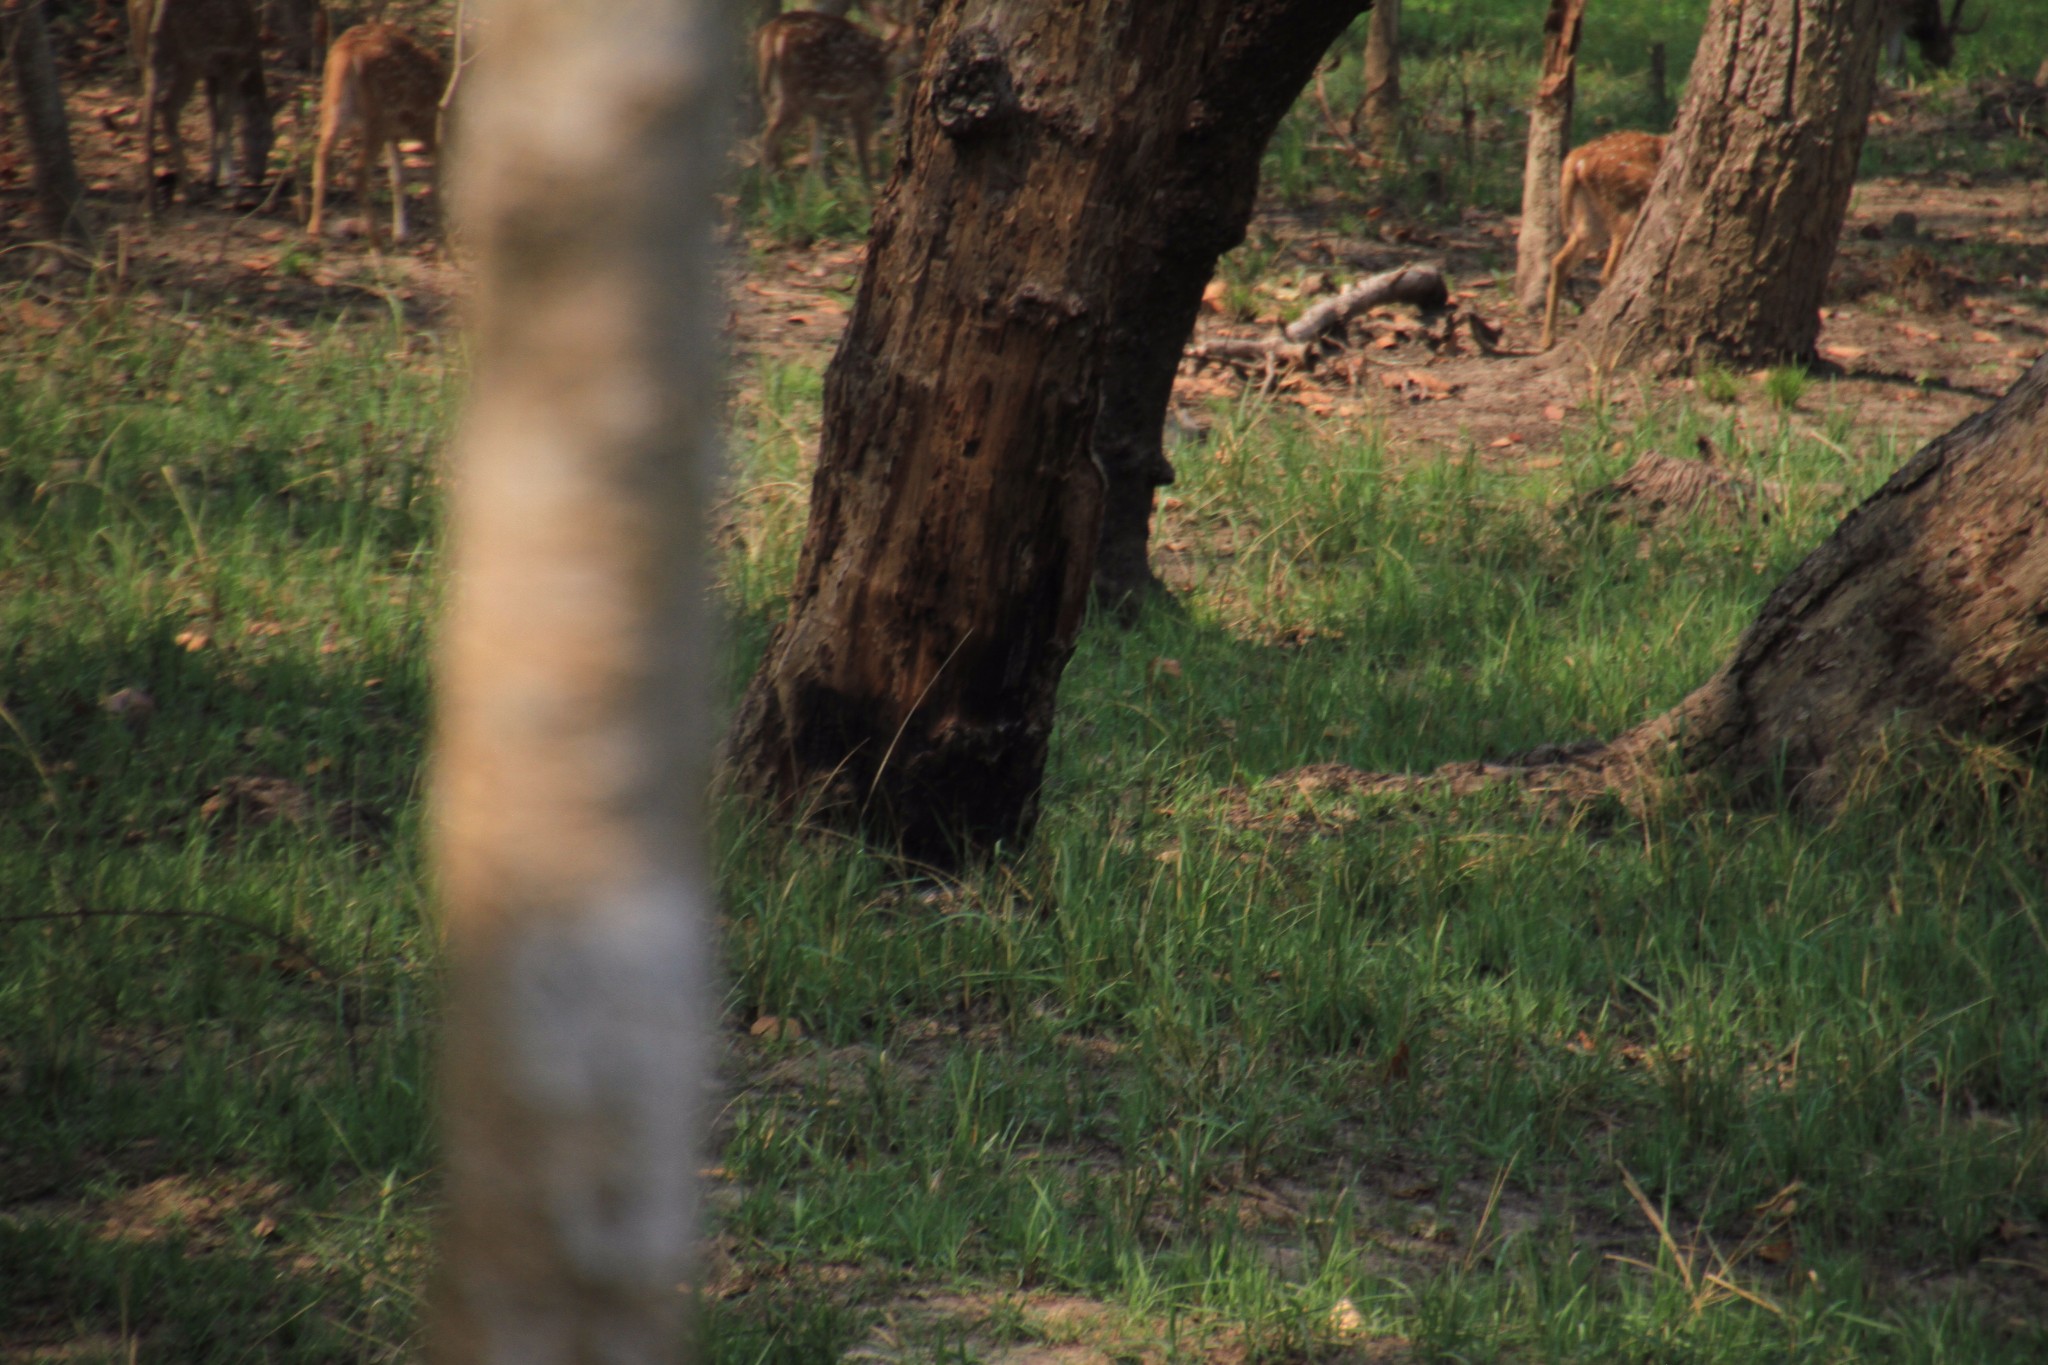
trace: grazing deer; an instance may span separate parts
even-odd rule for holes
[[[271,108],[262,72],[259,27],[250,0],[129,0],[130,38],[142,79],[143,198],[147,212],[154,213],[156,201],[155,144],[160,126],[170,149],[174,185],[185,184],[190,195],[179,117],[195,86],[203,80],[210,119],[208,189],[217,189],[228,171],[234,118],[242,120],[240,182],[254,187],[262,182],[273,140]]]
[[[868,137],[884,106],[893,61],[907,35],[899,30],[885,41],[843,18],[812,11],[791,11],[768,21],[756,33],[754,41],[758,86],[767,115],[762,159],[779,170],[781,141],[798,119],[811,120],[811,165],[823,174],[822,116],[829,113],[844,117],[850,129],[863,184],[873,186],[868,157]]]
[[[1668,137],[1640,132],[1616,132],[1572,150],[1562,162],[1558,211],[1568,237],[1551,262],[1540,350],[1552,347],[1561,288],[1572,267],[1604,239],[1609,245],[1600,278],[1603,287],[1610,280],[1667,148]]]
[[[393,238],[401,243],[407,240],[403,162],[399,139],[418,140],[436,157],[437,181],[440,102],[447,78],[442,62],[398,27],[381,21],[357,25],[339,36],[328,51],[323,77],[309,237],[321,237],[330,158],[338,138],[353,129],[358,137],[357,194],[371,241],[380,242],[380,226],[370,208],[370,164],[378,151],[388,148],[393,207]]]

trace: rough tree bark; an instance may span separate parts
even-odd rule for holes
[[[1818,309],[1837,245],[1865,132],[1882,38],[1881,12],[1899,0],[1716,0],[1707,20],[1671,143],[1627,253],[1581,327],[1581,343],[1597,366],[1677,370],[1707,360],[1741,367],[1812,360],[1819,327]]]
[[[810,519],[790,610],[740,708],[729,749],[734,778],[795,808],[853,816],[916,856],[942,860],[1028,831],[1035,816],[1056,688],[1086,608],[1106,485],[1156,449],[1173,369],[1216,255],[1240,238],[1265,134],[1359,5],[1325,0],[1179,0],[1166,5],[1110,0],[1002,5],[945,0],[935,14],[896,176],[879,204],[853,315],[827,376],[823,433]]]
[[[1749,783],[1786,781],[1796,797],[1827,805],[1894,727],[2036,741],[2048,730],[2048,403],[2048,358],[2041,359],[2002,400],[1921,449],[1773,592],[1724,665],[1677,708],[1612,745],[1602,764],[1623,770],[1657,764],[1675,744],[1684,770],[1713,770]]]
[[[1153,203],[1133,218],[1134,235],[1117,248],[1125,264],[1110,314],[1101,402],[1093,435],[1093,453],[1104,480],[1101,526],[1094,575],[1094,596],[1107,606],[1127,608],[1164,588],[1149,567],[1149,534],[1157,490],[1175,477],[1163,445],[1165,417],[1181,357],[1218,258],[1242,242],[1256,201],[1260,160],[1273,131],[1311,75],[1315,64],[1368,0],[1351,3],[1282,5],[1258,20],[1264,31],[1245,29],[1202,70],[1175,138],[1148,172]]]
[[[454,1362],[674,1361],[693,1235],[705,1035],[715,1007],[700,809],[708,771],[707,678],[715,672],[699,547],[720,398],[715,360],[719,294],[710,263],[736,44],[718,0],[624,0],[576,7],[549,0],[494,0],[487,48],[468,85],[462,207],[477,268],[475,388],[456,451],[448,613],[443,625],[434,806],[451,976],[442,1067],[447,1212],[431,1342],[435,1359]]]
[[[1354,132],[1362,128],[1370,133],[1375,146],[1384,153],[1392,147],[1397,132],[1401,98],[1400,87],[1399,32],[1400,0],[1378,0],[1371,13],[1362,60],[1363,96],[1354,120]]]
[[[73,155],[65,105],[45,24],[42,0],[0,0],[0,39],[11,67],[34,164],[36,192],[42,229],[50,238],[84,242],[89,234],[83,211],[84,192]]]
[[[1575,102],[1576,53],[1580,41],[1585,0],[1550,0],[1544,24],[1545,35],[1542,74],[1531,104],[1524,177],[1524,193],[1518,244],[1516,291],[1519,304],[1526,313],[1538,313],[1545,307],[1550,263],[1563,244],[1559,192],[1562,163],[1568,149]]]

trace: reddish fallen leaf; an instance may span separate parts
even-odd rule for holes
[[[1561,405],[1555,403],[1545,404],[1542,411],[1545,418],[1553,422],[1562,422],[1567,417],[1567,410]]]
[[[1382,1069],[1382,1083],[1409,1079],[1411,1050],[1409,1041],[1404,1039],[1397,1047]]]
[[[1182,675],[1182,666],[1178,660],[1164,657],[1155,657],[1148,664],[1148,677],[1167,676],[1178,678]]]
[[[23,298],[17,302],[16,311],[23,324],[43,330],[59,330],[63,325],[63,318],[51,309],[31,299]]]
[[[211,637],[207,632],[197,629],[188,629],[177,634],[173,642],[189,652],[198,652],[208,647],[211,643]]]
[[[804,1037],[804,1030],[798,1020],[770,1015],[763,1015],[758,1018],[750,1028],[749,1033],[756,1038],[774,1038],[786,1041],[796,1041]]]
[[[1792,1241],[1787,1238],[1758,1246],[1755,1251],[1756,1257],[1770,1264],[1784,1264],[1792,1259],[1796,1250]]]

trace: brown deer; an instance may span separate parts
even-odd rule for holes
[[[843,116],[850,130],[863,183],[873,186],[868,157],[868,138],[883,108],[895,58],[904,49],[907,32],[897,28],[886,41],[845,19],[813,11],[791,11],[768,21],[755,34],[756,75],[767,119],[762,144],[764,161],[779,170],[781,142],[793,124],[807,117],[811,125],[811,166],[823,174],[824,164],[821,124],[824,114]]]
[[[356,191],[371,241],[380,242],[380,226],[370,204],[370,165],[377,152],[388,148],[393,207],[393,239],[401,243],[407,240],[403,160],[398,143],[402,139],[419,140],[434,157],[437,182],[440,101],[448,79],[442,62],[394,24],[375,22],[356,25],[339,36],[328,51],[323,76],[319,131],[314,161],[312,206],[307,231],[314,239],[321,237],[330,158],[341,135],[354,130],[358,140]]]
[[[1564,160],[1560,177],[1559,214],[1568,237],[1551,263],[1540,349],[1548,350],[1555,341],[1555,323],[1561,290],[1570,271],[1578,261],[1604,241],[1609,245],[1599,280],[1603,286],[1609,281],[1632,231],[1666,148],[1668,137],[1641,132],[1616,132],[1574,149]]]
[[[143,200],[152,215],[156,205],[155,133],[160,126],[170,149],[174,189],[182,184],[191,198],[179,118],[195,87],[203,80],[210,119],[208,189],[218,189],[229,169],[233,122],[238,115],[242,124],[240,182],[251,187],[262,182],[273,141],[271,109],[261,66],[260,29],[250,0],[128,0],[131,44],[142,75]]]

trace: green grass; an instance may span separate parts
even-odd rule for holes
[[[1181,454],[1177,536],[1230,547],[1207,555],[1186,613],[1089,633],[1066,679],[1044,824],[1033,846],[962,883],[911,880],[834,841],[791,840],[728,816],[724,861],[735,1010],[801,1019],[817,1042],[763,1046],[779,1067],[734,1102],[725,1154],[727,1225],[743,1263],[800,1276],[823,1263],[867,1267],[860,1293],[887,1300],[890,1284],[966,1281],[1024,1306],[1037,1297],[1097,1295],[1126,1307],[1122,1332],[1239,1335],[1280,1358],[1319,1358],[1341,1301],[1431,1358],[2029,1359],[2043,1349],[2039,1320],[1984,1307],[2025,1273],[1991,1269],[2001,1229],[2030,1226],[2048,1202],[2041,1121],[2048,1024],[2034,1003],[2048,973],[2038,870],[2047,813],[2033,769],[1993,749],[1900,755],[1835,820],[1812,822],[1773,808],[1613,810],[1561,821],[1511,801],[1358,803],[1289,827],[1305,803],[1256,785],[1319,758],[1408,770],[1585,734],[1612,733],[1675,702],[1723,653],[1765,592],[1842,511],[1829,484],[1868,487],[1899,455],[1865,432],[1849,457],[1784,430],[1747,447],[1727,419],[1669,410],[1642,423],[1620,453],[1590,432],[1559,483],[1484,471],[1475,460],[1393,465],[1369,436],[1296,427],[1254,406],[1214,414],[1213,439]],[[1571,510],[1639,449],[1684,448],[1706,433],[1752,471],[1793,490],[1785,516],[1645,540]],[[1622,1173],[1687,1229],[1663,1250]],[[1479,1224],[1499,1180],[1512,1227]],[[751,648],[773,608],[745,608],[739,633]],[[1910,1281],[1955,1276],[1964,1288],[1902,1291]],[[1712,1286],[1709,1270],[1770,1306]]]
[[[767,1013],[801,1020],[804,1040],[745,1043],[712,1195],[723,1252],[701,1338],[718,1362],[830,1360],[886,1322],[913,1359],[981,1359],[1006,1340],[1152,1342],[1183,1358],[1324,1359],[1357,1332],[1401,1335],[1426,1359],[2032,1359],[2043,1348],[2027,1231],[2048,1215],[2042,862],[2048,811],[2033,768],[1992,748],[1901,754],[1829,822],[1758,806],[1595,810],[1561,820],[1514,800],[1310,800],[1264,782],[1313,760],[1407,770],[1621,729],[1671,703],[1710,669],[1768,588],[1902,452],[1832,419],[1829,443],[1746,428],[1716,409],[1656,409],[1625,436],[1596,422],[1551,473],[1513,474],[1458,456],[1394,460],[1369,430],[1314,428],[1251,401],[1211,411],[1206,439],[1183,446],[1164,533],[1192,547],[1187,610],[1089,630],[1067,677],[1039,838],[963,882],[915,878],[841,840],[788,836],[726,809],[719,836],[734,1028]],[[67,310],[63,330],[14,342],[0,387],[0,619],[7,657],[0,810],[0,1340],[112,1359],[395,1359],[415,1331],[434,1185],[427,1065],[438,978],[421,871],[420,771],[441,443],[454,358],[384,323],[268,338],[106,299]],[[734,473],[719,529],[737,690],[793,572],[819,382],[808,370],[763,362],[737,388]],[[1776,517],[1649,536],[1577,508],[1642,448],[1685,449],[1699,436],[1792,491]],[[231,793],[260,776],[302,793],[282,817]],[[121,687],[147,690],[157,709],[134,725],[99,706]],[[1673,1228],[1662,1245],[1624,1172]],[[1071,1298],[1099,1306],[1077,1323],[1043,1311]],[[922,1318],[909,1291],[959,1300]]]
[[[108,1359],[140,1339],[146,1359],[357,1359],[393,1355],[417,1300],[425,1210],[417,1185],[434,1160],[426,1106],[427,1030],[438,988],[419,855],[419,779],[439,447],[449,388],[438,342],[382,326],[214,332],[178,314],[106,297],[74,308],[61,332],[9,344],[0,375],[0,702],[0,917],[0,1070],[0,1342],[106,1336]],[[285,816],[219,794],[252,776],[288,782],[300,804]],[[101,699],[137,687],[154,701],[147,717],[110,715]]]

